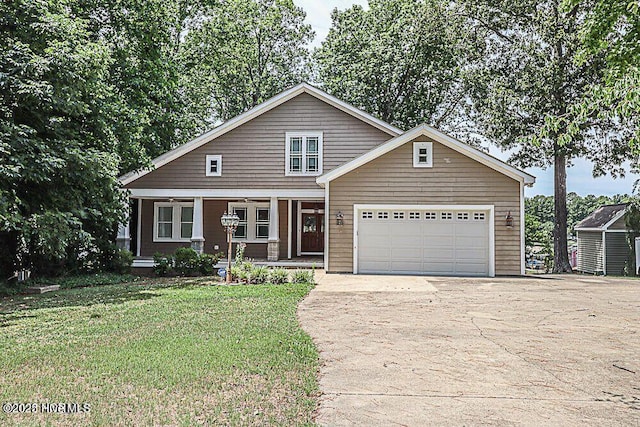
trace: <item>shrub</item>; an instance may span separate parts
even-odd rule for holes
[[[269,280],[269,282],[273,284],[284,284],[288,282],[288,277],[289,275],[287,270],[283,268],[275,268],[270,271]]]
[[[235,264],[239,264],[243,262],[244,260],[244,254],[246,247],[246,243],[242,242],[239,242],[236,247],[235,258]]]
[[[158,276],[166,276],[173,271],[173,257],[170,255],[166,255],[156,252],[153,256],[154,263],[153,272]]]
[[[182,247],[175,250],[174,255],[174,268],[176,272],[180,275],[185,275],[190,276],[196,274],[199,270],[199,257],[197,252],[193,249],[189,247]]]
[[[314,284],[314,274],[313,270],[295,270],[292,275],[291,283],[298,284]]]
[[[219,261],[222,255],[221,253],[210,255],[212,254],[203,254],[199,255],[197,262],[198,266],[198,270],[202,275],[209,276],[214,275],[216,271],[215,268],[216,265]]]
[[[133,261],[134,257],[132,252],[128,250],[124,249],[118,249],[115,253],[111,261],[111,270],[116,273],[121,274],[128,274],[131,272],[131,268]]]
[[[254,284],[263,284],[269,281],[270,272],[266,266],[254,266],[249,272],[249,283]]]

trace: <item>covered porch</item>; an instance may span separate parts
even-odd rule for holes
[[[322,190],[307,194],[278,195],[267,197],[263,194],[245,193],[246,197],[230,197],[230,195],[185,197],[174,193],[174,198],[164,194],[150,194],[158,191],[133,189],[131,193],[129,207],[129,220],[119,227],[117,242],[120,247],[130,250],[135,256],[133,267],[142,268],[153,266],[154,253],[170,254],[180,247],[190,247],[200,253],[227,253],[227,235],[220,221],[224,212],[235,212],[241,220],[233,236],[233,254],[239,242],[246,244],[245,257],[253,259],[259,264],[309,268],[313,266],[321,268],[324,263],[325,245],[325,205]]]

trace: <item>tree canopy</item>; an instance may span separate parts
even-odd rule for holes
[[[357,5],[343,11],[335,9],[332,14],[332,26],[326,39],[314,54],[314,64],[319,84],[327,91],[391,124],[406,129],[425,123],[445,129],[458,131],[457,127],[451,125],[455,123],[464,97],[461,87],[461,55],[463,40],[455,17],[447,7],[448,3],[438,0],[370,0],[368,11]]]

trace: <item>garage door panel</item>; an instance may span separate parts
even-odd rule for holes
[[[378,218],[377,214],[371,219],[361,220],[358,225],[358,271],[365,273],[385,273],[460,275],[487,275],[489,271],[489,215],[485,213],[484,220],[477,220],[472,211],[440,210],[432,208],[404,210],[403,214],[395,214],[397,209],[378,209],[388,212],[388,218]],[[420,212],[419,215],[412,213],[413,218],[409,219],[409,212]],[[402,215],[404,219],[397,218]],[[448,217],[452,219],[442,219]]]

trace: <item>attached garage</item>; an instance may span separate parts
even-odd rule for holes
[[[492,206],[392,205],[354,205],[354,217],[357,221],[354,238],[354,264],[356,273],[431,274],[438,275],[489,276],[494,275],[493,248],[493,210]]]
[[[330,273],[416,274],[466,276],[524,275],[524,187],[535,182],[534,177],[426,125],[422,125],[379,146],[375,149],[319,177],[316,182],[325,188],[325,211],[328,219],[325,237],[325,269]]]

